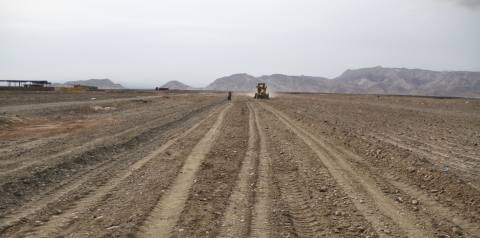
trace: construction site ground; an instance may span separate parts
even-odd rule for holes
[[[160,93],[128,91],[67,93],[51,92],[2,92],[0,99],[0,237],[480,237],[480,100],[469,99],[392,96],[316,94],[277,94],[269,100],[256,100],[249,96],[234,93],[232,101],[226,101],[227,93],[197,92]]]

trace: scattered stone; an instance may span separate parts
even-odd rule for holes
[[[119,228],[121,226],[116,226],[118,225],[114,226],[111,226],[107,228],[107,230],[111,230]]]
[[[335,216],[342,216],[345,214],[343,212],[339,211],[335,211],[334,215],[335,213]]]
[[[403,201],[402,197],[396,197],[396,199],[394,199],[400,203],[403,203]]]
[[[328,188],[325,186],[321,186],[319,190],[321,192],[326,192]]]
[[[453,227],[452,230],[453,233],[458,236],[462,236],[463,234],[463,233],[460,228],[457,227]]]
[[[414,205],[418,205],[419,202],[417,202],[419,201],[414,199],[410,202]]]

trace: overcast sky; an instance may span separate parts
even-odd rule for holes
[[[275,73],[335,77],[347,69],[376,66],[418,68],[438,70],[461,70],[480,71],[480,0],[245,0],[160,0],[0,0],[0,79],[45,80],[56,82],[94,78],[109,78],[128,87],[143,88],[158,86],[170,80],[178,80],[194,86],[204,86],[217,78],[236,73],[245,72],[256,76]]]

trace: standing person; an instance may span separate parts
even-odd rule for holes
[[[232,92],[230,91],[228,91],[228,93],[227,100],[230,101],[231,101]]]

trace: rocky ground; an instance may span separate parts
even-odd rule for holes
[[[0,105],[0,237],[415,237],[480,237],[480,101],[469,99],[447,99],[420,97],[331,95],[313,94],[279,94],[270,100],[258,100],[235,94],[232,102],[226,101],[226,93],[159,93],[130,91],[74,94],[45,92],[34,93],[9,92]]]

